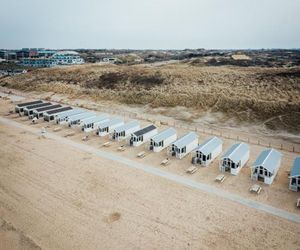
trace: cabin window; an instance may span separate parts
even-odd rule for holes
[[[292,178],[291,183],[292,185],[296,185],[296,178]]]
[[[182,153],[185,153],[186,151],[186,147],[185,147],[181,149]]]
[[[263,175],[263,170],[264,169],[260,168],[259,174]]]
[[[206,155],[202,155],[203,162],[204,161],[206,161]]]
[[[211,158],[211,153],[207,156],[207,160],[210,160]]]

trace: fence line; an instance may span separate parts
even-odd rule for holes
[[[272,147],[276,149],[287,151],[289,152],[300,153],[300,146],[292,144],[285,144],[279,143],[281,144],[272,143],[269,141],[264,141],[257,139],[246,137],[241,137],[238,135],[233,135],[229,133],[224,133],[221,131],[213,129],[201,128],[191,125],[187,125],[182,122],[177,121],[163,120],[158,120],[154,118],[147,117],[146,115],[126,111],[121,111],[111,108],[108,112],[105,107],[100,107],[101,111],[111,113],[126,118],[143,120],[155,123],[158,123],[162,125],[170,126],[174,127],[178,129],[183,129],[193,131],[204,134],[222,137],[223,138],[232,140],[245,142],[251,144],[267,147]]]

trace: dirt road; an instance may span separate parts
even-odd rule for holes
[[[300,245],[300,228],[299,224],[245,206],[174,182],[134,168],[130,168],[124,163],[111,160],[58,141],[54,138],[45,139],[28,131],[1,123],[0,128],[1,145],[0,150],[0,217],[15,228],[42,249],[206,249],[210,248],[229,249],[251,249],[255,248],[274,249],[297,249]]]

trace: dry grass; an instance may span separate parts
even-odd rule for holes
[[[290,117],[299,117],[300,107],[300,68],[287,69],[281,68],[272,68],[210,67],[201,67],[188,64],[178,64],[155,67],[142,65],[134,66],[96,65],[95,64],[64,68],[44,69],[37,70],[28,74],[0,80],[0,85],[25,90],[51,91],[57,93],[68,94],[73,97],[89,96],[95,100],[112,100],[128,104],[149,104],[154,107],[167,106],[171,107],[178,106],[192,107],[202,111],[208,110],[225,112],[242,120],[264,120],[284,115],[288,122],[294,121]]]

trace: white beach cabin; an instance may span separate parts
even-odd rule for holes
[[[221,172],[229,171],[232,175],[237,175],[241,169],[246,164],[249,159],[250,154],[250,150],[248,145],[244,143],[237,143],[232,146],[221,158],[219,167]]]
[[[120,126],[115,128],[111,136],[112,139],[118,141],[123,140],[130,137],[132,133],[140,129],[140,126],[138,121],[131,121],[129,122],[124,124]]]
[[[48,121],[49,122],[55,120],[56,114],[57,116],[60,112],[61,113],[72,110],[74,108],[67,106],[69,107],[63,107],[56,109],[45,112],[43,116],[44,120],[44,121]]]
[[[33,118],[34,117],[38,118],[38,119],[44,116],[43,115],[43,114],[48,111],[60,108],[63,107],[59,104],[55,104],[53,105],[47,106],[45,107],[37,108],[33,110],[33,114],[29,115],[29,119]]]
[[[111,133],[115,128],[123,125],[124,123],[122,119],[120,118],[114,118],[110,120],[102,123],[98,125],[98,128],[96,134],[100,136],[105,136]]]
[[[68,126],[71,127],[75,126],[76,125],[80,124],[80,122],[84,119],[95,117],[96,117],[96,113],[94,112],[83,112],[85,113],[81,113],[73,116],[68,117],[67,122],[68,122]]]
[[[27,116],[32,115],[34,110],[38,108],[44,107],[48,106],[53,105],[52,103],[48,102],[44,103],[42,103],[26,106],[23,110],[23,115]]]
[[[149,141],[151,137],[157,134],[158,132],[157,127],[153,125],[150,125],[143,128],[132,133],[130,138],[129,143],[130,146],[134,146],[136,147],[144,143]]]
[[[273,149],[265,149],[259,155],[251,168],[251,179],[257,181],[262,181],[266,184],[272,184],[273,181],[277,173],[281,163],[281,153]]]
[[[86,119],[81,122],[81,125],[82,131],[87,132],[93,131],[97,129],[99,124],[100,124],[104,122],[109,121],[109,116],[107,114],[103,114],[98,116]]]
[[[40,104],[44,102],[40,100],[37,101],[34,101],[30,102],[20,103],[15,106],[15,112],[18,113],[19,113],[23,112],[24,108],[31,105]]]
[[[175,129],[173,128],[168,128],[154,136],[150,139],[150,144],[149,149],[155,152],[159,152],[165,148],[169,146],[169,145],[177,140],[177,134]]]
[[[192,163],[195,164],[199,164],[203,166],[208,166],[222,151],[222,147],[223,141],[217,137],[213,137],[208,139],[194,150],[192,154]]]
[[[197,134],[193,132],[190,132],[186,134],[173,143],[172,144],[169,148],[169,152],[172,156],[176,156],[176,158],[181,159],[193,150],[198,146],[198,136]]]
[[[289,189],[293,191],[300,191],[300,157],[297,157],[294,162],[293,166],[291,170],[289,178],[290,180]]]
[[[81,109],[75,109],[67,111],[57,114],[57,116],[55,118],[55,122],[58,124],[62,124],[66,122],[67,118],[73,115],[75,115],[86,112],[87,111],[85,111]]]

